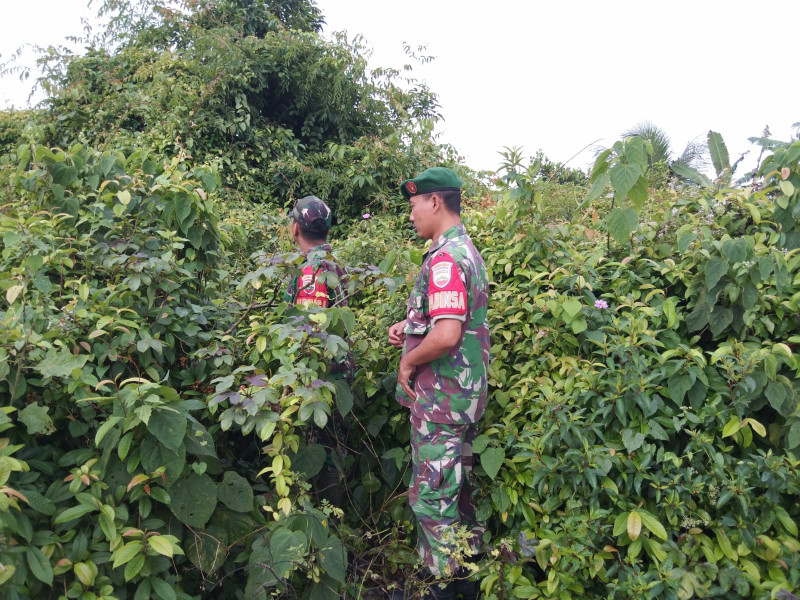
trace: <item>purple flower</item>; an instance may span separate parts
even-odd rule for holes
[[[600,309],[604,309],[608,308],[608,304],[605,300],[599,299],[595,301],[594,306],[596,308]]]
[[[364,219],[368,219],[372,216],[371,215],[369,212],[362,214],[363,218]]]

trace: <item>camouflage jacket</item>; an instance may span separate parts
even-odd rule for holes
[[[347,270],[331,256],[332,249],[330,244],[322,244],[311,249],[307,254],[307,260],[301,268],[303,273],[291,281],[285,295],[285,300],[299,306],[305,306],[313,304],[322,308],[327,308],[335,306],[347,306],[347,301],[345,289],[347,278]],[[346,357],[330,366],[330,373],[336,377],[342,377],[349,380],[353,377],[355,366],[353,355],[348,351]]]
[[[490,346],[487,318],[488,296],[488,278],[484,262],[461,224],[447,230],[427,251],[407,304],[406,340],[403,350],[404,354],[418,346],[439,318],[454,318],[462,321],[460,341],[450,352],[432,362],[417,366],[414,382],[416,401],[410,398],[397,385],[397,399],[401,404],[410,408],[413,415],[420,419],[437,423],[460,424],[474,423],[479,420],[485,410],[487,395],[487,374]]]

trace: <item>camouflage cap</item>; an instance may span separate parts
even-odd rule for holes
[[[301,225],[305,229],[318,233],[325,233],[330,229],[332,220],[332,212],[325,202],[315,196],[307,196],[297,201],[289,216]]]
[[[408,200],[413,196],[421,194],[425,194],[437,191],[454,190],[460,190],[462,183],[456,173],[450,169],[445,167],[433,167],[426,170],[416,177],[411,179],[406,180],[401,183],[401,191],[404,197]]]

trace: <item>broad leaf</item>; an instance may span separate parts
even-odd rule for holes
[[[728,273],[729,265],[728,261],[721,257],[714,257],[707,262],[704,267],[705,279],[706,286],[709,291],[713,290],[722,277]]]
[[[354,402],[354,398],[349,384],[344,379],[337,379],[334,383],[336,389],[335,398],[337,408],[343,417],[348,415],[352,408]]]
[[[178,480],[169,490],[171,500],[170,509],[179,520],[190,527],[200,528],[204,527],[216,507],[217,499],[217,487],[207,474],[199,475],[192,472],[188,477]]]
[[[640,516],[642,522],[645,527],[655,535],[663,540],[667,540],[667,532],[663,526],[654,515],[642,509],[638,509],[637,512]]]
[[[324,465],[326,456],[326,452],[323,446],[318,444],[313,444],[304,448],[300,449],[296,455],[292,460],[292,469],[301,474],[308,479],[318,474]]]
[[[638,223],[638,216],[636,212],[633,208],[620,209],[616,208],[609,213],[607,220],[608,231],[617,243],[621,245],[626,243],[631,233],[635,230]]]
[[[49,407],[32,403],[19,412],[18,419],[26,426],[28,434],[32,435],[41,434],[49,434],[54,432],[55,428],[52,420],[48,413]]]
[[[223,481],[217,486],[217,494],[219,501],[232,510],[239,512],[247,512],[253,509],[253,501],[254,497],[251,485],[244,477],[233,471],[226,471],[223,477]]]
[[[32,546],[27,549],[26,557],[29,567],[34,576],[39,580],[48,585],[52,585],[53,579],[53,571],[49,559],[38,547]]]
[[[147,423],[147,428],[159,442],[171,450],[175,451],[182,445],[187,426],[187,420],[184,414],[172,408],[161,408],[153,411]]]
[[[47,353],[44,359],[33,368],[38,371],[45,377],[69,377],[73,369],[79,369],[83,367],[88,359],[88,355],[75,355],[67,350],[63,349],[59,351],[51,348]]]
[[[488,448],[481,453],[481,464],[484,470],[491,479],[494,480],[502,465],[506,454],[502,448]]]
[[[610,170],[610,180],[615,193],[615,197],[618,201],[624,198],[634,186],[639,179],[642,173],[642,169],[640,165],[632,164],[617,164]]]

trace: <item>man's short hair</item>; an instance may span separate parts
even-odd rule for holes
[[[323,232],[306,227],[296,219],[293,220],[298,224],[301,234],[306,241],[310,243],[323,243],[327,241],[328,232],[327,230]]]
[[[461,208],[461,190],[441,190],[443,191],[434,192],[441,197],[447,209],[454,214],[460,216]]]

